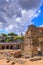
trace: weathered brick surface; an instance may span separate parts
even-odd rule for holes
[[[43,27],[37,27],[33,25],[30,25],[25,35],[24,39],[24,43],[22,45],[22,54],[27,55],[34,55],[38,54],[37,50],[37,46],[38,48],[40,45],[42,55],[43,53]]]

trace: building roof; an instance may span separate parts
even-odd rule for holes
[[[0,44],[20,44],[20,42],[7,42],[9,43],[4,42],[0,42]]]
[[[43,27],[37,27],[33,25],[31,25],[28,27],[28,31],[27,29],[25,36],[30,36],[31,38],[31,34],[29,33],[33,32],[34,32],[32,36],[34,37],[35,35],[36,34],[36,38],[38,36],[43,37]],[[31,32],[29,32],[29,31],[30,31]],[[36,32],[36,33],[35,33],[35,32]]]

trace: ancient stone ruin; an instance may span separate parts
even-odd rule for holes
[[[11,50],[15,49],[13,50],[18,49],[22,48],[21,47],[21,46],[20,42],[16,43],[18,42],[10,43],[4,43],[0,42],[0,50],[7,49],[13,49]]]
[[[31,56],[38,55],[41,53],[42,56],[43,54],[43,27],[37,27],[33,25],[30,25],[26,33],[24,38],[24,42],[22,44],[21,51],[22,49],[22,54],[27,56],[27,55]],[[40,53],[38,51],[39,49]]]
[[[43,27],[37,27],[33,25],[31,25],[28,27],[28,31],[27,29],[26,33],[24,37],[24,42],[23,40],[21,44],[21,42],[14,43],[16,42],[12,43],[0,43],[0,49],[14,49],[12,50],[16,49],[14,50],[18,49],[21,49],[21,53],[24,57],[25,56],[29,57],[27,56],[31,57],[29,56],[39,55],[43,55]],[[15,53],[15,55],[16,55],[16,54]],[[17,56],[18,56],[18,55],[17,54]]]

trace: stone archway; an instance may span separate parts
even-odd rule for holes
[[[9,46],[6,46],[6,49],[9,49]]]
[[[2,49],[5,49],[5,46],[2,46]]]

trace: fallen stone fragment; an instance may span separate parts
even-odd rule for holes
[[[40,57],[33,57],[29,59],[31,60],[29,61],[35,61],[43,59]]]
[[[16,62],[12,62],[11,65],[14,65],[15,63]]]
[[[11,62],[9,61],[11,60],[7,60],[7,63]]]

